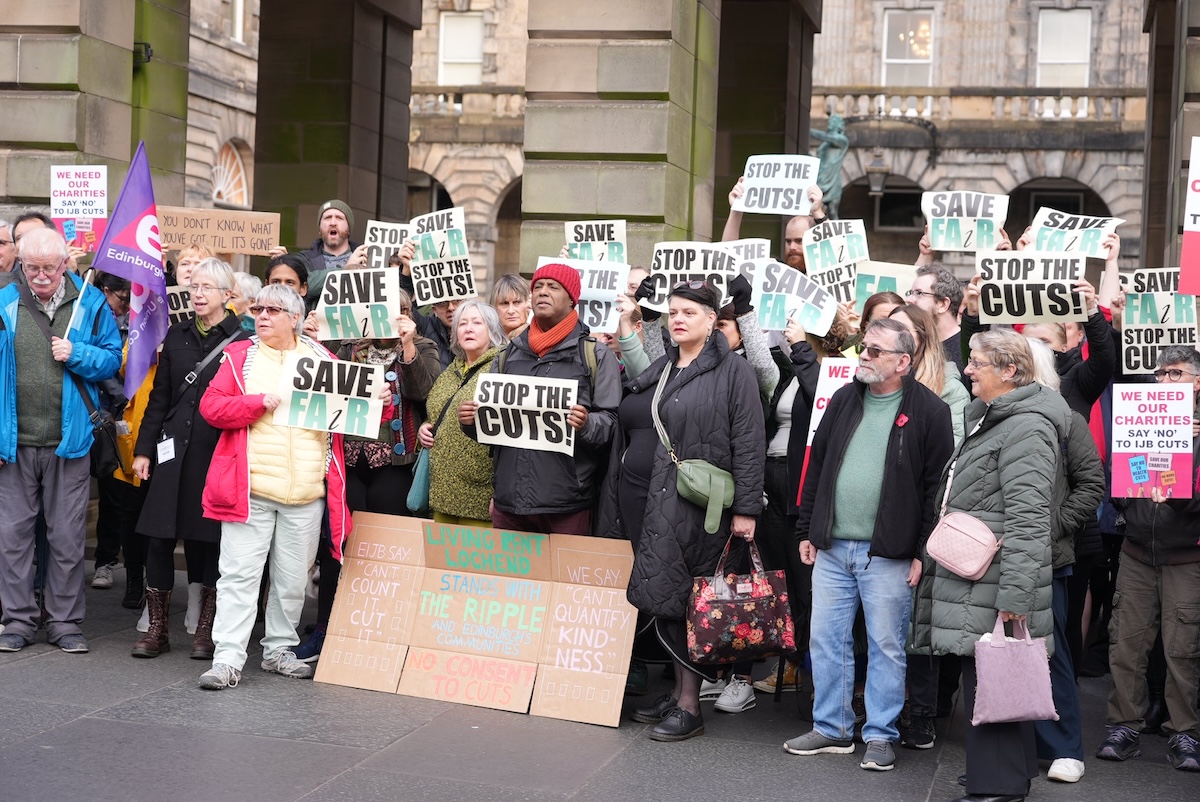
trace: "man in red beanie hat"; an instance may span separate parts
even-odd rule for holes
[[[588,334],[587,328],[580,323],[575,307],[581,291],[580,273],[567,265],[552,262],[536,270],[532,282],[533,320],[528,328],[510,343],[506,353],[497,363],[496,372],[512,375],[577,380],[577,402],[570,410],[567,423],[576,431],[574,455],[515,447],[495,447],[492,452],[494,465],[493,524],[507,530],[590,535],[592,510],[597,499],[616,424],[616,412],[622,396],[619,368],[611,351]],[[459,421],[467,435],[475,438],[475,402],[469,401],[459,406]]]

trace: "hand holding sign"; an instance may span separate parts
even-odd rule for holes
[[[986,323],[1026,323],[1084,321],[1088,316],[1088,308],[1079,286],[1084,273],[1085,256],[1081,254],[995,251],[977,251],[976,256],[977,273],[982,279],[979,285],[979,319]]]
[[[933,251],[973,251],[997,249],[1001,240],[1000,233],[1007,219],[1009,196],[963,191],[927,191],[922,194],[922,209],[930,227],[930,243]]]
[[[813,206],[808,187],[815,185],[820,166],[820,160],[812,156],[789,155],[757,155],[748,158],[743,177],[739,181],[744,191],[735,199],[731,191],[731,199],[737,202],[731,206],[735,211],[765,214],[809,215]]]

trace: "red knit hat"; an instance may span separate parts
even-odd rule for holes
[[[563,287],[571,298],[572,304],[577,304],[581,293],[581,280],[579,271],[564,264],[558,263],[550,263],[538,268],[534,274],[530,284],[531,288],[541,279],[550,279],[555,281]]]

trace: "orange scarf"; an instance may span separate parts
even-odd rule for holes
[[[561,342],[568,336],[578,323],[578,313],[573,307],[566,317],[547,332],[542,330],[535,317],[528,328],[528,341],[531,349],[538,357],[542,357],[552,348]]]

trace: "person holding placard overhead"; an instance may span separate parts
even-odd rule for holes
[[[652,620],[653,632],[674,661],[674,689],[633,713],[634,720],[655,725],[648,734],[653,740],[678,741],[704,734],[699,695],[702,680],[716,681],[716,666],[693,664],[688,658],[685,617],[694,576],[711,575],[730,536],[753,540],[757,516],[761,513],[765,454],[762,405],[751,364],[731,352],[727,339],[715,334],[720,295],[708,282],[697,281],[678,284],[669,293],[669,330],[675,344],[647,370],[626,385],[628,393],[619,409],[620,422],[604,487],[596,534],[631,540],[635,560],[627,592],[629,601]],[[732,475],[735,484],[732,505],[723,511],[714,532],[705,529],[706,510],[680,496],[672,456],[682,459],[701,458]],[[656,414],[671,445],[672,455],[656,430]]]
[[[217,690],[238,685],[258,607],[260,578],[269,559],[270,588],[266,604],[262,670],[296,678],[312,677],[313,666],[299,661],[292,650],[299,642],[296,629],[303,606],[308,572],[316,557],[322,520],[328,503],[331,547],[337,560],[352,526],[345,498],[346,478],[341,434],[282,426],[273,421],[273,412],[283,401],[277,393],[288,353],[295,350],[323,360],[336,358],[319,343],[302,334],[305,311],[304,299],[290,287],[271,284],[261,290],[251,311],[258,325],[255,337],[232,344],[200,401],[200,414],[221,433],[207,475],[202,498],[204,517],[221,522],[220,574],[212,636],[215,646],[212,667],[198,678],[201,688]],[[390,387],[381,388],[390,406]]]
[[[1010,329],[998,329],[973,335],[967,370],[975,400],[967,408],[967,434],[951,462],[937,494],[945,512],[965,512],[985,524],[1002,543],[982,577],[972,581],[937,563],[922,575],[915,598],[912,640],[914,647],[930,649],[937,655],[960,655],[965,712],[968,722],[974,714],[976,684],[975,643],[1000,620],[1024,622],[1032,638],[1047,637],[1047,648],[1052,648],[1052,593],[1051,507],[1059,448],[1058,432],[1071,411],[1059,394],[1037,383],[1033,358],[1027,340]],[[966,795],[955,802],[1020,802],[1028,792],[1030,779],[1038,775],[1032,722],[966,725]]]
[[[785,228],[782,262],[793,268],[806,273],[805,259],[803,249],[803,235],[807,230],[825,221],[822,191],[815,183],[809,187],[807,192],[811,205],[810,215],[798,215],[789,219]],[[731,241],[739,239],[743,212],[731,209],[722,233],[722,241]],[[744,194],[744,177],[740,177],[728,196],[730,207]]]
[[[224,347],[249,337],[228,305],[235,276],[227,263],[210,257],[189,270],[195,317],[172,325],[164,340],[135,448],[132,470],[142,481],[149,481],[146,499],[137,523],[137,532],[147,538],[146,593],[149,628],[130,650],[133,657],[153,658],[170,649],[168,618],[175,577],[174,555],[178,539],[183,538],[189,582],[201,584],[200,611],[191,653],[193,659],[212,659],[214,647],[210,633],[215,612],[221,523],[204,517],[201,498],[212,456],[220,433],[199,414],[200,398],[217,372]]]

